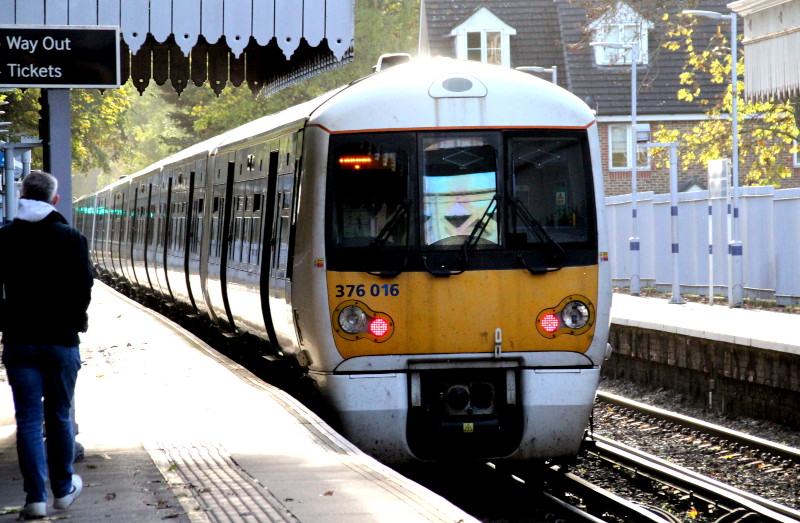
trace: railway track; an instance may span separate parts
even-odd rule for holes
[[[669,497],[676,501],[676,507],[669,512],[673,514],[685,514],[698,521],[703,517],[710,521],[770,521],[790,523],[800,521],[800,511],[785,506],[702,475],[688,469],[607,438],[595,436],[595,441],[588,452],[623,474],[642,491],[648,488],[653,492],[669,492]]]
[[[729,486],[606,438],[599,438],[594,441],[579,465],[571,468],[559,465],[537,467],[487,464],[496,476],[490,477],[485,470],[476,476],[484,478],[478,482],[495,484],[494,496],[484,496],[484,503],[492,503],[494,507],[476,505],[468,508],[484,521],[562,521],[675,523],[689,520],[699,522],[771,522],[788,523],[800,520],[800,512]],[[496,496],[498,491],[529,500],[528,514],[520,513],[518,501]],[[464,500],[450,499],[464,508],[464,503],[476,504],[477,494],[471,491]],[[451,482],[450,487],[455,491],[464,492]],[[515,506],[513,512],[505,508]],[[438,491],[447,497],[449,493]]]
[[[496,468],[519,482],[525,484],[544,501],[562,506],[571,513],[564,521],[625,521],[770,522],[800,522],[800,510],[760,496],[744,488],[739,488],[605,437],[594,435],[587,445],[587,451],[574,467],[554,466],[538,469],[504,464]],[[705,451],[704,459],[708,461],[719,460],[740,469],[744,467],[761,470],[760,476],[774,478],[797,473],[800,452],[794,448],[605,393],[597,395],[603,409],[613,407],[616,422],[636,427],[654,443],[660,440],[679,440],[695,450]]]
[[[707,442],[721,446],[725,446],[741,454],[749,453],[759,458],[765,463],[771,463],[775,466],[800,466],[800,450],[761,438],[733,430],[690,417],[641,403],[616,395],[600,391],[596,394],[598,404],[612,405],[617,407],[617,414],[626,416],[647,424],[651,427],[658,427],[666,430],[679,431],[685,435],[704,438]]]

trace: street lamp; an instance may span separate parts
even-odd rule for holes
[[[553,66],[549,68],[546,68],[538,66],[521,66],[514,69],[525,72],[546,73],[551,73],[552,77],[552,83],[557,84],[557,66]]]
[[[638,235],[637,216],[638,212],[637,205],[637,151],[638,147],[637,124],[637,77],[638,43],[634,42],[626,44],[611,42],[591,42],[590,46],[620,49],[631,49],[631,146],[632,150],[631,161],[632,191],[632,235],[629,240],[632,265],[632,272],[630,282],[630,294],[635,295],[640,295],[640,239]]]
[[[737,22],[737,14],[733,12],[726,14],[713,11],[697,10],[683,10],[682,14],[702,17],[716,20],[729,19],[731,24],[731,80],[732,90],[731,113],[732,141],[733,208],[732,213],[732,225],[729,234],[729,307],[741,306],[743,301],[743,269],[742,256],[743,252],[742,243],[739,239],[739,227],[738,223],[739,213],[738,197],[739,175],[738,105],[738,64],[737,45],[738,41]]]

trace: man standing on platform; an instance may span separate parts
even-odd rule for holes
[[[26,503],[20,514],[22,520],[46,517],[46,482],[49,474],[55,509],[67,509],[82,491],[82,480],[73,470],[74,435],[70,413],[78,370],[81,365],[78,333],[87,330],[87,313],[93,279],[86,238],[77,230],[68,225],[67,220],[52,207],[58,200],[56,178],[48,173],[34,170],[23,181],[18,213],[14,221],[0,228],[0,330],[3,334],[3,361],[13,393],[17,426],[17,452],[26,495]],[[46,442],[42,430],[44,421]]]

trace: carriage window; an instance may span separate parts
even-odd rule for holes
[[[488,223],[478,239],[477,246],[494,245],[498,244],[498,234],[495,198],[497,191],[497,149],[489,137],[465,135],[439,135],[435,137],[423,138],[422,145],[423,154],[422,181],[424,245],[440,247],[461,247],[476,228],[483,228],[481,222]]]
[[[331,172],[333,214],[331,237],[334,246],[367,246],[372,240],[382,234],[387,236],[386,246],[407,245],[409,240],[409,220],[408,183],[409,151],[413,146],[412,136],[405,134],[386,134],[380,135],[362,135],[357,138],[350,136],[332,137]]]
[[[518,247],[543,241],[521,220],[519,207],[524,207],[533,219],[540,224],[555,241],[562,244],[589,242],[588,232],[590,211],[589,197],[591,188],[587,186],[587,173],[591,168],[583,141],[577,138],[565,137],[517,137],[510,141],[513,182],[512,195],[518,207],[511,206],[511,215],[508,222],[508,239],[511,247]]]

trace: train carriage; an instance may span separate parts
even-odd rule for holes
[[[157,231],[150,251],[131,249],[133,267],[145,259],[158,282],[149,289],[207,315],[225,331],[253,333],[305,368],[336,415],[337,425],[350,440],[384,461],[496,458],[542,459],[575,455],[589,420],[601,366],[609,351],[607,343],[611,297],[596,120],[588,106],[561,88],[520,72],[480,63],[438,59],[395,66],[281,113],[261,118],[142,171],[129,184],[157,185],[159,200],[135,211],[147,230]],[[118,277],[131,277],[105,256],[108,237],[95,220],[76,220],[93,239],[95,262]],[[77,206],[89,209],[104,194],[102,190]],[[120,242],[137,240],[117,233]]]

